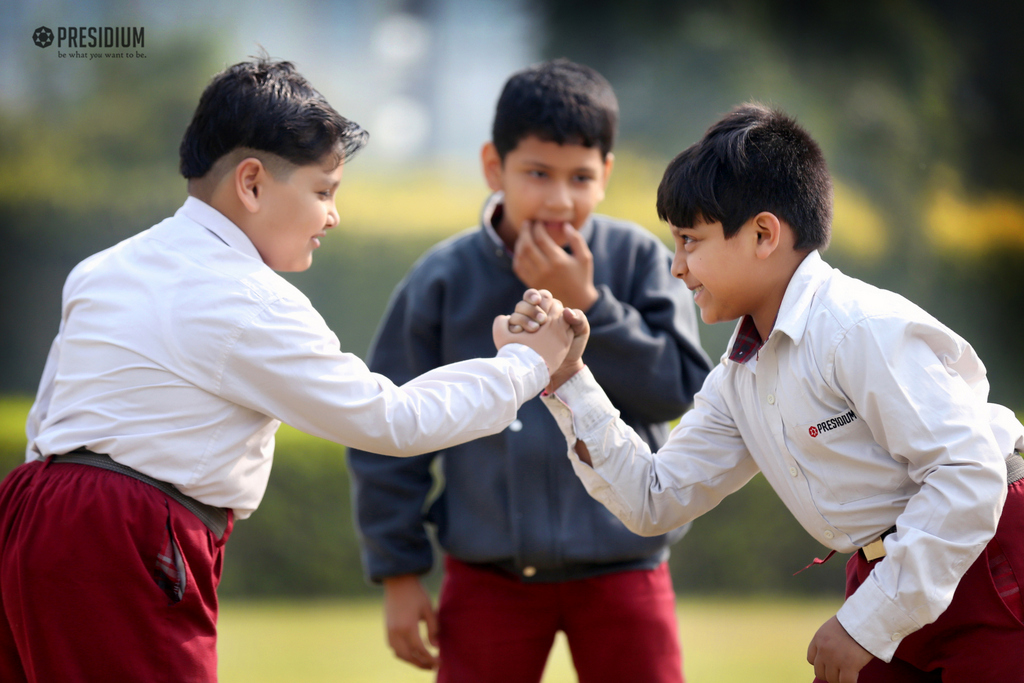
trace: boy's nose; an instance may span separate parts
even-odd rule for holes
[[[340,221],[340,217],[337,208],[336,204],[332,204],[328,212],[327,228],[335,227]]]
[[[561,183],[554,183],[546,198],[549,208],[556,208],[558,209],[571,208],[572,204],[571,196],[568,188]]]
[[[671,274],[678,279],[683,279],[688,272],[685,252],[677,249],[674,255],[671,267]]]

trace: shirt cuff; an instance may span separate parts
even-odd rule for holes
[[[873,655],[886,662],[890,662],[902,639],[921,628],[921,626],[903,612],[879,587],[870,575],[867,580],[850,596],[838,611],[837,620],[856,641]]]
[[[550,380],[550,375],[543,357],[531,348],[525,345],[517,343],[509,343],[498,350],[496,357],[510,359],[514,365],[513,369],[514,375],[521,381],[523,395],[517,397],[520,406],[524,403],[538,394],[546,387]]]
[[[595,379],[589,367],[585,367],[555,390],[555,394],[571,411],[573,418],[573,427],[577,438],[585,440],[609,421],[619,417],[619,413]]]

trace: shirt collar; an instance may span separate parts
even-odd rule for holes
[[[806,329],[812,301],[818,289],[833,273],[833,268],[823,261],[818,250],[812,250],[797,268],[786,289],[773,330],[785,334],[798,343]]]
[[[262,262],[259,252],[245,233],[228,218],[208,204],[190,195],[175,215],[180,215],[191,220],[205,228],[230,247]]]
[[[816,292],[820,286],[831,274],[833,269],[822,260],[819,252],[815,250],[810,252],[800,264],[788,284],[771,335],[777,332],[788,335],[794,342],[798,343],[806,329],[811,303]],[[764,344],[751,316],[746,314],[740,322],[732,338],[728,357],[731,361],[743,363],[756,356],[757,352]]]

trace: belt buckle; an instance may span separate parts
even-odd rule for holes
[[[876,540],[861,548],[861,551],[865,559],[870,562],[885,556],[886,552],[884,545],[883,537]]]

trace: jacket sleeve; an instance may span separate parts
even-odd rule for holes
[[[686,287],[671,275],[671,256],[665,247],[653,238],[645,239],[632,235],[634,242],[626,248],[610,248],[611,242],[593,244],[595,264],[603,261],[607,267],[630,273],[617,294],[606,282],[598,283],[599,299],[587,313],[591,326],[591,336],[583,358],[585,362],[613,402],[624,414],[647,423],[666,422],[679,417],[693,401],[712,364],[701,347],[693,301]],[[608,275],[604,281],[618,281],[613,273]]]
[[[367,578],[375,583],[392,576],[427,573],[433,566],[433,551],[424,523],[424,513],[433,484],[432,464],[438,453],[429,453],[407,458],[395,458],[349,448],[348,458],[357,528],[362,542],[362,561]],[[437,307],[424,306],[423,296],[414,301],[411,292],[422,284],[411,285],[411,276],[397,287],[370,349],[368,362],[370,369],[386,376],[397,384],[401,384],[440,364],[439,351]]]

